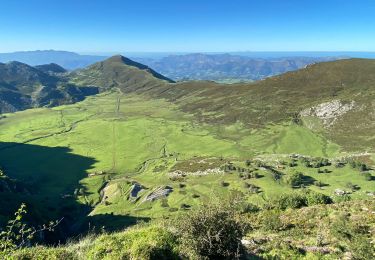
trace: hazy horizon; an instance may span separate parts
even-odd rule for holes
[[[371,52],[340,51],[234,51],[200,52],[159,52],[155,51],[141,52],[118,51],[108,52],[82,52],[71,50],[62,50],[46,49],[44,50],[21,50],[9,52],[0,52],[0,54],[7,54],[47,52],[66,52],[75,53],[80,55],[99,56],[107,57],[117,55],[121,55],[129,57],[146,58],[161,58],[166,57],[172,55],[179,55],[202,54],[213,55],[226,54],[242,56],[253,58],[276,58],[299,57],[337,57],[360,58],[375,58],[375,52]]]

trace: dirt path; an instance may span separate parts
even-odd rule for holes
[[[117,135],[116,123],[114,120],[112,123],[112,166],[110,172],[115,172],[117,164],[117,144],[117,140],[116,133]],[[120,109],[121,99],[119,94],[117,97],[117,98],[114,111],[115,117],[119,118],[120,116]]]

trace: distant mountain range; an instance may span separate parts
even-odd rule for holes
[[[103,60],[107,58],[106,56],[82,55],[72,52],[63,51],[47,50],[38,51],[12,52],[14,53],[0,53],[0,62],[7,62],[16,61],[20,62],[25,63],[32,66],[48,64],[55,63],[61,66],[66,69],[71,70],[82,68],[99,61]]]
[[[317,62],[330,61],[341,59],[346,57],[293,57],[271,58],[255,58],[243,56],[227,54],[198,54],[176,55],[169,56],[161,59],[134,58],[138,61],[149,66],[170,78],[177,81],[184,80],[211,80],[221,82],[226,82],[253,81],[295,70],[300,69]]]
[[[201,53],[193,54],[171,55],[165,54],[161,56],[151,55],[142,55],[138,53],[134,53],[129,56],[134,60],[147,65],[151,68],[176,81],[193,80],[210,80],[220,82],[229,83],[259,80],[268,77],[299,69],[311,64],[324,61],[328,61],[346,58],[346,56],[332,56],[310,57],[295,56],[283,57],[278,56],[272,58],[264,54],[264,59],[247,53],[241,54],[203,54]],[[61,51],[48,50],[44,51],[37,51],[6,53],[0,54],[0,62],[18,61],[33,66],[54,63],[68,70],[72,70],[84,68],[94,63],[105,60],[109,56],[101,55],[81,55],[73,52]],[[291,56],[292,53],[285,53]]]

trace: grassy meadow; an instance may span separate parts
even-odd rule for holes
[[[289,168],[290,154],[296,154],[333,159],[350,155],[321,135],[303,126],[285,122],[281,124],[269,124],[266,128],[250,129],[239,122],[230,125],[210,124],[196,121],[193,115],[181,111],[173,103],[136,94],[123,94],[113,91],[90,97],[80,103],[52,108],[38,108],[6,115],[0,121],[0,162],[8,176],[26,183],[30,191],[27,202],[33,203],[35,208],[40,208],[39,214],[55,217],[74,212],[88,212],[90,216],[126,216],[134,218],[156,218],[179,213],[214,198],[218,198],[240,191],[249,201],[260,204],[277,195],[295,191],[283,179],[297,171],[308,177],[305,188],[332,196],[336,188],[347,190],[348,182],[359,187],[351,196],[355,198],[368,198],[367,192],[375,190],[373,182],[365,179],[358,170],[346,165],[340,168],[331,165],[320,168],[327,173],[318,173],[316,168],[308,168],[298,161],[295,166]],[[228,164],[259,174],[257,178],[244,178],[238,170],[229,170],[211,174],[200,174],[189,173],[180,178],[172,178],[171,173],[177,170],[188,172],[189,167],[195,171],[221,168]],[[270,171],[254,164],[257,159],[276,168],[281,160],[287,163],[280,171],[283,177],[281,181],[275,181]],[[168,185],[174,190],[167,197],[151,201],[145,201],[146,196],[156,189]],[[139,183],[142,187],[135,202],[128,198],[134,183]],[[258,192],[249,192],[249,185],[258,187]],[[314,183],[320,180],[324,185],[318,188]],[[118,222],[114,221],[110,225],[116,226]],[[245,166],[246,160],[253,162]],[[24,198],[21,193],[19,200]]]

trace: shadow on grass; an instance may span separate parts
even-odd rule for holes
[[[316,179],[310,176],[306,175],[304,175],[302,179],[302,184],[305,186],[309,186],[313,185],[316,180]]]
[[[105,215],[96,217],[88,217],[88,213],[92,210],[91,206],[80,203],[77,200],[76,194],[84,193],[88,195],[87,189],[80,184],[80,180],[88,176],[88,172],[97,161],[93,158],[81,156],[73,153],[71,149],[67,147],[48,147],[30,144],[26,144],[6,142],[0,142],[0,165],[8,177],[14,180],[17,185],[22,185],[23,189],[1,189],[0,196],[1,203],[0,204],[0,228],[14,213],[22,203],[26,203],[28,212],[25,220],[34,226],[38,226],[47,223],[52,220],[58,220],[63,218],[63,220],[53,233],[45,233],[45,240],[52,243],[63,241],[67,238],[85,230],[88,226],[87,223],[91,222],[91,229],[96,225],[104,226],[107,222],[109,226],[115,226],[120,229],[130,225],[136,223],[136,218],[125,216],[109,216]]]
[[[88,230],[93,231],[91,230],[94,226],[95,231],[102,231],[103,229],[108,232],[118,231],[135,224],[142,222],[146,222],[150,221],[150,218],[144,218],[131,216],[127,215],[123,215],[103,214],[97,214],[99,215],[89,216],[85,219],[85,224],[84,231]]]

